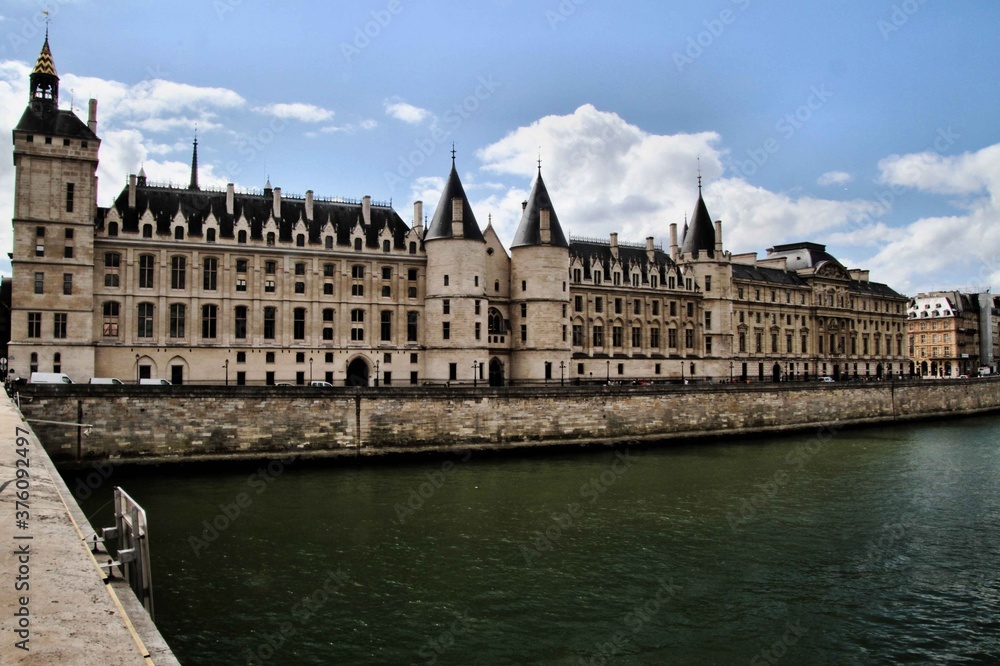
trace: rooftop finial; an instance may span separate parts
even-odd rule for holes
[[[191,171],[191,177],[188,189],[191,190],[200,190],[198,182],[198,152],[197,127],[195,130],[195,135],[193,145],[193,151]]]
[[[541,166],[542,162],[541,155],[541,147],[539,147],[538,160],[538,170],[539,176],[541,173]]]
[[[702,190],[702,179],[700,161],[700,154],[697,158],[698,170],[698,182],[699,196],[701,196]]]
[[[46,25],[45,40],[47,43],[49,36],[49,26],[51,22],[51,18],[49,10],[43,10],[42,14],[43,13],[45,17],[44,21]]]
[[[452,146],[452,152],[451,150],[453,162],[453,166],[455,165],[456,155],[455,143],[453,141]]]

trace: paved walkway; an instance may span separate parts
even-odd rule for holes
[[[172,665],[178,663],[127,586],[105,585],[104,576],[83,540],[93,532],[35,436],[9,398],[0,391],[0,664],[59,665]],[[107,553],[95,556],[106,563]]]

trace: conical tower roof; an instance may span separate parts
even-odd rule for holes
[[[478,225],[456,169],[455,161],[453,156],[452,168],[447,182],[443,190],[433,217],[424,237],[424,241],[440,239],[453,238],[453,232],[454,210],[452,202],[456,199],[461,199],[462,209],[463,239],[484,240],[483,234]]]
[[[689,226],[685,233],[681,251],[685,254],[692,254],[698,251],[715,251],[715,231],[714,226],[701,192],[701,187],[699,182],[699,196],[693,216]]]
[[[47,34],[32,74],[41,74],[58,77],[48,40],[48,34]]]
[[[519,226],[515,234],[511,247],[548,245],[567,248],[569,245],[559,222],[539,168],[539,172],[528,198]],[[541,229],[541,214],[542,210],[547,210],[549,217],[549,243],[543,243]]]

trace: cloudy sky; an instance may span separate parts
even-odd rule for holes
[[[510,242],[539,159],[561,221],[576,236],[668,239],[669,223],[682,224],[696,202],[699,161],[709,211],[724,221],[725,245],[734,252],[760,252],[776,244],[805,240],[824,243],[848,266],[871,268],[873,278],[910,295],[920,290],[1000,286],[1000,202],[1000,136],[997,129],[1000,4],[983,0],[848,0],[819,3],[779,0],[691,0],[611,2],[604,0],[395,0],[275,3],[262,0],[6,0],[0,7],[0,133],[7,143],[27,100],[27,77],[41,47],[46,8],[52,23],[50,42],[61,81],[61,105],[84,116],[88,97],[99,99],[99,133],[102,137],[99,204],[107,206],[141,165],[151,180],[187,184],[192,140],[197,127],[202,185],[261,188],[267,178],[286,192],[390,200],[405,220],[412,223],[412,201],[423,199],[431,216],[456,144],[458,167],[482,227],[491,218],[502,240]],[[0,219],[11,219],[14,168],[0,159]],[[4,256],[11,246],[10,225],[0,227]]]

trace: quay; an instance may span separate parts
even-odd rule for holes
[[[85,541],[94,531],[31,428],[7,395],[0,396],[0,519],[0,606],[3,618],[0,622],[0,663],[46,666],[79,664],[171,666],[179,663],[126,583],[118,574],[110,582],[100,564],[110,559],[102,547],[95,554]]]

